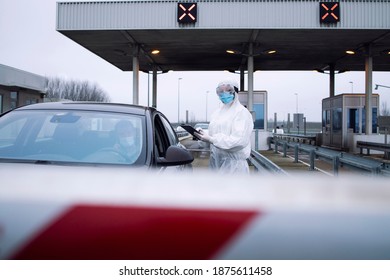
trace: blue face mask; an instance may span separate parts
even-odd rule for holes
[[[224,92],[220,94],[219,97],[222,103],[227,104],[231,103],[234,98],[234,95],[232,93],[228,92]]]

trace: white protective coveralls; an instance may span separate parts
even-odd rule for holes
[[[249,167],[246,159],[250,156],[251,148],[251,134],[254,126],[252,116],[248,110],[239,102],[237,93],[235,93],[234,100],[228,104],[221,104],[221,107],[212,114],[208,130],[209,135],[208,136],[210,144],[210,158],[209,167],[212,169],[218,169],[222,173],[237,173],[235,172],[245,173],[249,173]]]

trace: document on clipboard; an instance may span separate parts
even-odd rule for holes
[[[193,136],[197,138],[198,140],[199,138],[193,133],[197,132],[198,133],[200,132],[193,127],[193,126],[185,124],[181,124],[183,125],[179,125]]]

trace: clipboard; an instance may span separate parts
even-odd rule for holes
[[[194,132],[200,133],[200,132],[190,125],[183,124],[179,126],[181,126],[181,127],[191,134],[191,135],[200,140],[194,133],[196,133]]]

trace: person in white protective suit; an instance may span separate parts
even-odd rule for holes
[[[236,83],[232,82],[221,82],[215,90],[222,104],[212,115],[209,125],[208,134],[201,130],[194,134],[201,140],[210,143],[210,156],[209,169],[217,169],[222,173],[249,173],[249,167],[246,160],[250,156],[251,148],[251,135],[253,128],[253,121],[252,116],[248,110],[239,102],[238,95],[238,88]]]

